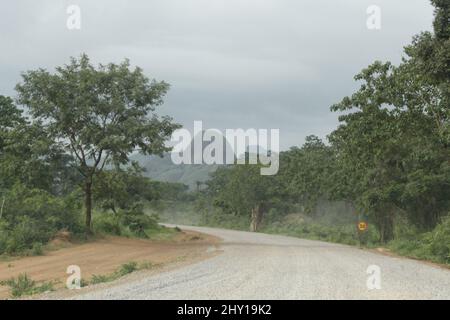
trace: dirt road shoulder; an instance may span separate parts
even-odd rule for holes
[[[124,264],[132,261],[147,266],[144,270],[126,276],[133,277],[144,274],[148,275],[202,260],[217,254],[217,249],[220,239],[213,236],[191,231],[181,231],[169,240],[152,240],[116,237],[108,237],[88,243],[71,245],[65,248],[49,252],[42,256],[26,257],[0,262],[0,281],[18,277],[21,274],[27,274],[30,278],[38,283],[53,282],[56,291],[45,295],[50,298],[55,297],[69,297],[82,291],[92,290],[92,285],[80,290],[69,290],[65,288],[65,282],[69,275],[66,273],[68,266],[73,265],[79,266],[81,270],[81,276],[84,282],[89,282],[93,276],[106,275],[113,273]],[[10,297],[10,288],[6,286],[0,286],[0,300]]]

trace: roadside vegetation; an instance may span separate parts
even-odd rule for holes
[[[57,282],[53,281],[49,281],[37,282],[33,280],[25,273],[23,273],[14,278],[2,281],[0,281],[0,285],[10,287],[10,292],[11,298],[16,299],[21,297],[50,292],[55,290]],[[154,268],[157,266],[149,262],[145,262],[139,263],[132,261],[120,266],[117,270],[110,274],[100,275],[93,275],[90,280],[81,279],[81,287],[114,281],[134,272],[141,270],[149,270]]]
[[[172,210],[160,209],[162,219],[182,223],[191,221],[197,224],[285,234],[312,239],[370,246],[383,246],[403,255],[449,264],[450,258],[450,100],[450,8],[447,1],[433,0],[435,15],[432,32],[421,32],[405,48],[402,62],[398,65],[387,62],[376,61],[354,77],[360,86],[357,91],[331,107],[339,118],[340,124],[324,141],[313,135],[307,137],[302,147],[294,147],[280,154],[280,170],[276,176],[261,176],[258,165],[239,165],[221,166],[199,190],[194,201],[183,208],[190,209],[191,215],[183,216],[177,213],[177,205],[171,203]],[[369,229],[359,235],[356,228],[358,221],[368,221]]]
[[[54,289],[54,283],[50,282],[36,283],[33,279],[29,278],[27,274],[20,274],[17,278],[13,278],[5,281],[1,281],[0,285],[5,285],[11,287],[11,298],[19,298],[25,296],[48,292],[53,291]]]
[[[355,76],[360,89],[331,107],[341,123],[324,141],[313,135],[306,137],[304,145],[280,153],[280,170],[276,176],[260,176],[260,165],[240,165],[218,166],[207,182],[197,182],[195,192],[182,184],[153,181],[147,178],[138,163],[131,161],[137,150],[144,155],[162,155],[171,150],[165,143],[178,126],[171,118],[156,113],[169,89],[168,83],[148,79],[140,68],[132,68],[129,62],[94,66],[85,54],[52,72],[41,69],[24,72],[17,86],[15,99],[0,95],[0,256],[43,255],[49,242],[63,232],[73,239],[85,241],[100,235],[165,239],[177,232],[160,226],[158,221],[212,226],[290,235],[305,238],[372,247],[384,246],[400,254],[450,265],[450,8],[447,1],[432,0],[435,10],[434,31],[418,34],[404,50],[404,60],[398,65],[377,60]],[[10,286],[14,297],[51,290],[52,284],[37,284],[25,274],[0,284]],[[93,276],[92,283],[106,282],[134,271],[140,267],[130,262],[112,274]],[[356,229],[357,221],[367,221],[370,227],[360,235]]]
[[[90,281],[84,284],[86,285],[84,286],[110,282],[121,278],[136,271],[143,270],[147,270],[151,269],[155,267],[152,263],[146,262],[139,264],[133,261],[128,263],[124,264],[114,272],[110,274],[102,275],[93,275]]]
[[[120,64],[93,66],[84,54],[77,59],[73,57],[68,64],[57,68],[54,73],[41,69],[23,73],[21,82],[16,86],[17,95],[16,100],[0,95],[0,255],[38,255],[43,254],[47,244],[62,232],[77,240],[88,240],[102,234],[148,238],[170,233],[157,224],[158,216],[145,214],[143,208],[146,203],[159,200],[170,187],[166,184],[152,181],[142,176],[142,169],[128,157],[138,148],[143,155],[162,154],[168,151],[165,142],[178,125],[172,122],[171,118],[158,116],[155,109],[161,105],[169,84],[148,79],[139,68],[132,68],[127,60]]]

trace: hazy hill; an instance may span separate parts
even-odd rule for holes
[[[203,182],[209,179],[209,174],[215,171],[219,165],[193,164],[183,164],[177,165],[172,162],[170,153],[166,153],[163,157],[155,156],[146,156],[138,154],[132,156],[130,160],[138,161],[140,165],[146,169],[144,175],[155,180],[161,181],[182,183],[188,185],[190,189],[195,190],[197,181]],[[224,146],[223,162],[226,163],[226,153],[230,151],[232,152],[232,148],[228,143],[226,139],[222,135],[221,139]],[[186,149],[191,155],[191,159],[194,159],[193,139]],[[253,153],[257,153],[258,147],[256,146],[247,146],[247,152]],[[204,149],[210,142],[203,141],[202,153]],[[260,152],[265,152],[265,149],[260,147]]]
[[[132,160],[138,161],[140,165],[146,169],[144,175],[159,181],[176,182],[188,185],[192,189],[196,189],[196,181],[205,181],[209,179],[209,173],[213,172],[217,169],[218,165],[209,165],[201,164],[195,165],[183,164],[177,165],[173,163],[169,154],[165,154],[162,158],[158,156],[145,156],[137,154],[132,156]]]

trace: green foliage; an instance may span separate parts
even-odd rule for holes
[[[99,214],[95,213],[93,219],[93,228],[95,233],[100,233],[119,236],[122,235],[129,235],[129,231],[122,225],[120,216],[118,214],[106,213],[101,213]]]
[[[16,254],[21,253],[42,254],[42,244],[46,243],[60,230],[68,230],[74,233],[78,233],[82,231],[78,207],[75,203],[70,200],[70,197],[64,198],[53,196],[45,191],[37,189],[30,190],[21,185],[16,185],[12,190],[5,194],[5,204],[2,218],[0,221],[0,254]]]
[[[124,276],[134,272],[140,269],[147,269],[151,268],[149,263],[139,266],[137,262],[131,261],[133,262],[126,263],[122,265],[114,272],[110,274],[104,275],[93,275],[91,279],[90,284],[97,284],[109,282],[116,280]]]
[[[222,167],[212,174],[212,179],[207,182],[207,196],[212,198],[214,205],[221,208],[223,212],[231,215],[246,216],[251,216],[251,230],[256,231],[261,223],[264,214],[273,204],[277,202],[282,190],[279,186],[278,180],[273,176],[260,174],[261,164],[249,164],[248,162],[245,164],[238,164],[227,167]]]
[[[0,285],[8,285],[11,289],[11,296],[14,298],[18,298],[23,296],[30,295],[47,292],[53,290],[53,282],[46,282],[39,285],[26,274],[20,274],[17,278],[12,278],[8,280],[1,282]]]
[[[107,210],[111,210],[116,213],[119,210],[131,210],[142,206],[142,202],[156,200],[160,197],[159,190],[149,179],[142,176],[142,170],[135,162],[125,170],[118,167],[114,170],[109,170],[99,173],[93,191],[94,199],[101,208]]]
[[[87,55],[83,54],[79,59],[72,58],[69,64],[56,68],[55,74],[42,69],[22,73],[22,82],[16,86],[19,103],[28,109],[33,121],[45,123],[45,132],[52,142],[73,157],[73,164],[82,176],[85,199],[86,231],[91,233],[92,187],[96,176],[103,170],[108,162],[117,165],[129,163],[129,155],[138,149],[144,154],[161,154],[170,150],[164,143],[178,126],[172,123],[171,117],[159,117],[155,112],[155,107],[161,105],[169,86],[164,82],[149,81],[140,68],[131,69],[128,59],[119,65],[111,63],[107,65],[100,64],[97,68],[91,64]]]
[[[85,228],[89,232],[91,228],[91,211],[95,207],[104,211],[94,216],[94,230],[101,233],[125,236],[154,237],[170,235],[170,231],[157,225],[157,216],[144,214],[144,206],[151,206],[151,212],[162,211],[166,219],[176,219],[180,222],[243,229],[262,230],[321,240],[354,244],[357,240],[353,222],[328,217],[336,223],[324,223],[320,212],[322,203],[345,203],[351,215],[360,214],[368,217],[370,228],[365,235],[369,244],[389,242],[390,247],[400,253],[449,264],[450,154],[450,8],[447,0],[431,0],[435,8],[434,31],[418,34],[404,50],[404,57],[399,66],[377,60],[355,76],[360,85],[357,91],[330,108],[339,114],[340,126],[328,136],[329,145],[315,136],[307,136],[305,145],[280,153],[280,170],[277,176],[260,176],[260,165],[212,166],[174,166],[168,159],[166,140],[178,126],[168,117],[160,117],[155,113],[169,87],[166,83],[149,80],[140,68],[131,68],[130,62],[93,66],[85,54],[51,73],[43,69],[25,72],[21,83],[17,85],[19,108],[10,97],[0,96],[0,254],[42,254],[44,245],[61,229],[80,234],[82,228],[79,213],[81,207],[80,194],[84,194]],[[166,154],[163,158],[150,158],[162,168],[155,171],[151,164],[146,164],[150,173],[166,181],[183,181],[198,189],[190,194],[186,185],[152,181],[141,176],[145,173],[132,161],[136,149],[145,154]],[[9,282],[17,294],[33,291],[36,286],[25,274]],[[294,211],[307,220],[294,222],[285,219]],[[207,172],[213,172],[205,190],[199,187]],[[137,268],[130,265],[116,272],[114,276]],[[92,281],[104,282],[107,278],[99,276]]]
[[[330,198],[330,177],[335,169],[335,161],[332,147],[326,146],[317,136],[307,136],[304,144],[301,148],[293,147],[289,151],[281,153],[280,158],[280,172],[277,177],[281,184],[285,189],[285,195],[292,201],[301,203],[305,212],[310,213],[316,208],[318,201],[322,198]]]
[[[429,260],[440,263],[450,264],[450,217],[446,217],[442,223],[438,224],[434,230],[419,235],[415,234],[411,234],[402,238],[393,240],[389,244],[389,248],[398,253],[404,255],[416,258]]]
[[[93,275],[91,279],[90,284],[98,284],[108,282],[115,280],[114,275],[115,274],[111,274],[109,275]]]
[[[95,232],[100,233],[119,236],[136,237],[149,238],[153,231],[159,231],[161,227],[157,223],[157,217],[146,214],[142,211],[138,210],[132,211],[119,211],[116,213],[104,213],[106,212],[99,213],[94,216],[93,225]]]
[[[447,0],[432,0],[435,9],[434,32],[424,32],[414,37],[410,45],[405,47],[403,60],[397,65],[387,62],[376,61],[354,76],[360,86],[356,92],[332,106],[331,110],[339,113],[340,126],[328,136],[328,145],[315,136],[307,136],[305,144],[280,154],[280,169],[277,176],[268,178],[260,176],[258,165],[238,165],[222,167],[212,174],[206,190],[197,193],[197,200],[185,207],[189,214],[183,216],[173,204],[161,214],[165,220],[245,229],[245,224],[258,217],[263,231],[292,234],[301,237],[354,244],[359,241],[355,228],[357,216],[368,218],[369,231],[364,234],[368,245],[389,243],[400,251],[446,263],[448,258],[448,218],[450,207],[450,25],[450,7]],[[327,224],[320,218],[320,203],[345,203],[346,216],[349,212],[355,221]],[[291,223],[284,219],[291,213],[297,213],[312,219],[304,223]]]
[[[154,216],[152,217],[139,210],[135,210],[126,212],[122,216],[122,224],[128,227],[131,232],[139,237],[148,237],[148,231],[154,229],[158,229],[159,227],[157,223],[157,218]]]
[[[263,232],[287,235],[301,238],[315,240],[352,245],[359,245],[360,241],[355,224],[331,226],[316,222],[291,223],[279,222],[267,226],[262,229]],[[371,246],[378,243],[377,231],[373,228],[370,228],[365,235],[365,244]]]
[[[41,122],[29,123],[22,115],[23,111],[13,104],[12,98],[0,96],[0,113],[3,117],[0,121],[0,190],[13,188],[14,184],[19,183],[31,189],[37,188],[45,190],[54,194],[59,194],[68,193],[74,189],[70,187],[76,179],[74,172],[69,166],[70,156],[64,154],[63,152],[46,133],[44,127]]]
[[[450,63],[449,14],[449,6],[442,1],[432,1],[436,8],[434,26],[434,33],[424,32],[415,37],[410,45],[405,48],[405,57],[400,65],[395,66],[388,62],[384,63],[377,61],[360,72],[354,79],[361,82],[359,90],[332,107],[333,111],[346,112],[340,116],[341,126],[330,135],[330,140],[336,149],[341,180],[345,186],[336,195],[342,199],[348,199],[356,203],[359,208],[365,211],[376,225],[380,233],[380,240],[384,242],[393,239],[394,222],[399,214],[406,214],[409,221],[423,230],[431,230],[448,212],[450,205],[449,171],[450,145],[450,75],[448,71]]]
[[[34,242],[36,243],[33,243],[31,250],[32,255],[35,256],[43,255],[44,253],[44,251],[42,243],[38,242]]]
[[[186,201],[192,200],[194,198],[192,193],[189,193],[189,188],[187,185],[180,183],[167,182],[159,181],[151,181],[151,188],[155,190],[161,200]]]
[[[137,262],[128,262],[130,263],[123,264],[117,272],[117,273],[120,277],[123,276],[124,276],[137,270],[138,270],[138,266]]]

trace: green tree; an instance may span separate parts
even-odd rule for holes
[[[156,200],[160,198],[159,191],[150,179],[142,176],[142,170],[135,162],[131,166],[125,169],[119,168],[112,170],[105,170],[97,175],[97,182],[93,189],[94,197],[99,206],[106,210],[110,210],[117,215],[119,209],[124,211],[135,209],[139,209],[143,207],[143,202],[148,201]]]
[[[53,143],[53,141],[46,133],[42,125],[39,121],[30,124],[23,115],[23,111],[18,109],[11,98],[0,96],[0,112],[2,115],[0,122],[0,189],[10,189],[14,184],[18,182],[29,188],[37,188],[45,190],[54,194],[64,194],[68,193],[73,185],[74,174],[73,169],[69,167],[70,159],[70,155],[64,154],[63,150]]]
[[[22,75],[23,79],[16,87],[19,103],[28,108],[34,121],[41,121],[48,136],[66,151],[73,155],[76,167],[83,178],[83,182],[86,232],[91,233],[92,191],[94,179],[105,167],[108,163],[125,164],[129,162],[129,155],[137,149],[146,154],[160,154],[170,150],[164,143],[178,126],[168,117],[158,117],[155,112],[156,106],[161,105],[169,86],[164,82],[150,81],[140,68],[131,68],[128,60],[118,64],[99,65],[96,69],[91,63],[85,53],[78,59],[72,58],[69,64],[56,68],[55,74],[42,69],[27,72]]]
[[[335,159],[333,149],[329,146],[325,145],[321,139],[314,135],[306,136],[304,145],[300,148],[294,147],[280,155],[280,170],[277,178],[285,189],[285,193],[292,202],[299,203],[304,207],[304,211],[308,213],[312,212],[321,198],[329,199],[330,177],[335,169],[334,166]]]
[[[258,231],[263,220],[264,214],[276,200],[279,195],[279,190],[277,182],[274,176],[264,176],[260,174],[261,165],[251,164],[241,164],[228,167],[220,167],[217,171],[212,174],[212,179],[206,182],[208,186],[207,191],[212,198],[215,205],[222,208],[225,213],[237,215],[248,215],[250,218],[250,231]]]
[[[339,103],[333,106],[331,110],[345,112],[340,118],[341,124],[337,130],[331,134],[330,139],[337,151],[340,175],[345,183],[344,188],[336,188],[336,194],[356,201],[360,208],[369,212],[380,232],[381,241],[390,240],[393,236],[394,214],[404,214],[419,228],[427,230],[432,229],[448,212],[450,204],[450,149],[450,75],[449,6],[447,1],[431,1],[435,6],[434,32],[424,32],[414,37],[412,43],[405,48],[405,56],[400,66],[394,66],[389,63],[375,62],[354,78],[362,83],[360,89],[350,97],[346,97]]]

